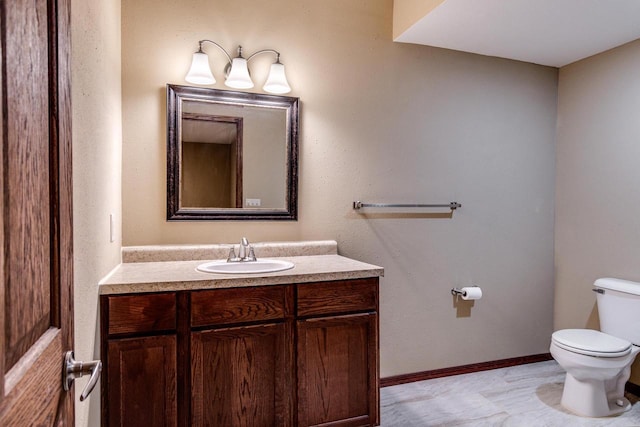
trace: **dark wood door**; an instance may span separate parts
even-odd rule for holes
[[[297,360],[298,384],[298,426],[361,426],[376,425],[378,421],[377,344],[377,313],[365,313],[303,320],[297,322],[298,347]]]
[[[107,397],[109,404],[108,418],[105,424],[109,426],[131,427],[148,426],[162,426],[169,427],[177,425],[177,342],[175,334],[145,337],[108,340],[108,373]]]
[[[62,368],[64,351],[71,350],[73,340],[72,263],[71,148],[69,64],[69,0],[12,0],[0,2],[2,22],[0,29],[1,44],[0,105],[2,119],[0,177],[2,219],[0,253],[0,305],[3,309],[0,323],[0,426],[47,425],[73,425],[73,392],[62,391]]]
[[[292,425],[292,399],[291,392],[293,364],[289,361],[291,337],[286,323],[279,323],[193,332],[191,342],[191,426],[223,426],[227,427],[242,426],[264,427]]]

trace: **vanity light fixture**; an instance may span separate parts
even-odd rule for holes
[[[280,61],[280,53],[272,49],[265,49],[257,51],[245,59],[242,55],[242,47],[238,45],[238,56],[232,59],[225,49],[215,42],[210,40],[199,40],[199,50],[193,54],[192,64],[189,71],[185,79],[189,83],[202,85],[215,84],[216,81],[210,69],[208,55],[203,51],[202,47],[203,43],[211,43],[224,53],[227,58],[228,62],[225,68],[225,72],[226,76],[225,85],[232,88],[241,89],[248,89],[255,86],[250,76],[248,66],[248,62],[259,54],[266,53],[272,53],[276,55],[276,61],[271,66],[269,74],[263,88],[267,92],[277,94],[283,94],[292,91],[286,79],[284,66]]]

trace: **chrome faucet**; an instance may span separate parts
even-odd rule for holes
[[[242,237],[238,250],[238,254],[236,257],[235,251],[233,245],[231,248],[226,262],[251,262],[257,260],[253,248],[249,243],[246,237]]]

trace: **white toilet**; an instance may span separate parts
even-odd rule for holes
[[[597,302],[601,332],[587,329],[567,329],[553,332],[550,349],[551,355],[567,373],[561,403],[563,407],[579,415],[591,417],[601,417],[615,415],[630,409],[631,405],[624,395],[625,384],[630,375],[630,367],[640,350],[640,283],[610,278],[596,280],[594,290],[597,294]]]

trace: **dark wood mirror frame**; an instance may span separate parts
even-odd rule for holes
[[[251,93],[167,84],[167,221],[194,220],[198,221],[221,220],[297,220],[298,154],[298,131],[299,99],[294,97]],[[245,105],[254,107],[277,108],[285,110],[286,116],[286,197],[284,209],[250,208],[186,208],[180,206],[180,186],[181,166],[180,162],[182,106],[183,101],[199,101],[220,104]]]

